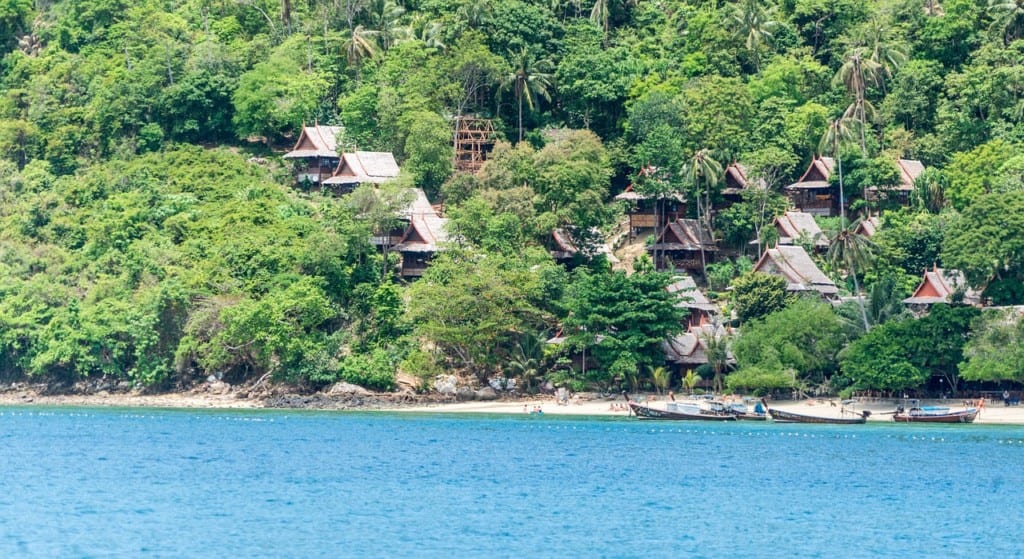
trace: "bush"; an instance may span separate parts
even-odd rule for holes
[[[356,354],[347,356],[341,364],[339,371],[340,380],[361,386],[372,390],[385,391],[392,390],[395,385],[395,364],[387,352],[381,349],[375,349],[369,354]]]

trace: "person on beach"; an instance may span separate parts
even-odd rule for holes
[[[1009,407],[1010,403],[1010,394],[1007,389],[1006,391],[1005,388],[1003,394],[1004,406]]]

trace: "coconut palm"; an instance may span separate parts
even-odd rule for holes
[[[405,9],[397,4],[392,0],[372,0],[369,9],[369,13],[381,47],[385,52],[392,46],[401,40],[404,36],[408,34],[408,30],[399,25],[400,18],[405,13]]]
[[[513,55],[513,70],[503,80],[500,90],[512,90],[518,104],[518,140],[523,141],[523,126],[522,121],[524,100],[528,108],[533,109],[538,96],[550,102],[550,90],[552,86],[553,64],[550,59],[545,58],[537,59],[524,48],[518,53]]]
[[[1021,37],[1024,29],[1024,0],[989,0],[988,5],[988,11],[993,20],[993,26],[1000,29],[1004,39],[1007,44]]]
[[[692,395],[694,388],[702,379],[700,375],[695,373],[692,369],[688,369],[686,375],[682,379],[683,383],[687,389],[690,395]]]
[[[376,41],[379,31],[365,28],[363,25],[356,25],[351,31],[342,44],[342,48],[349,66],[355,66],[357,71],[357,80],[361,80],[361,68],[362,62],[366,59],[372,59],[377,53],[377,46]]]
[[[872,83],[877,83],[882,68],[881,64],[871,58],[871,51],[866,47],[861,46],[853,49],[845,56],[844,61],[836,75],[836,80],[842,82],[850,93],[854,94],[854,101],[847,110],[847,115],[858,119],[861,125],[860,138],[862,152],[866,155],[866,148],[865,131],[867,124],[867,114],[873,110],[866,98],[867,86]]]
[[[845,201],[842,168],[841,151],[842,145],[853,141],[856,135],[855,128],[852,123],[856,122],[846,118],[841,118],[832,121],[821,138],[818,148],[819,154],[829,153],[836,159],[839,183],[840,228],[846,228]]]
[[[609,0],[595,0],[590,16],[590,20],[602,28],[605,42],[607,42],[607,38],[609,29]]]
[[[713,388],[715,392],[721,393],[723,388],[723,378],[729,367],[729,355],[730,337],[727,333],[715,331],[706,331],[699,334],[705,349],[705,353],[708,360],[708,365],[713,373]]]
[[[688,163],[684,165],[683,174],[687,181],[694,185],[698,223],[702,221],[701,194],[701,188],[703,184],[705,201],[703,210],[704,216],[703,226],[711,235],[712,227],[710,216],[710,191],[713,185],[718,183],[722,179],[723,169],[720,163],[712,158],[707,149],[701,149],[694,154]],[[703,273],[706,278],[706,260],[703,241],[700,245]]]
[[[755,69],[759,74],[759,62],[758,51],[760,46],[771,41],[773,37],[772,33],[778,23],[772,19],[770,12],[763,4],[761,0],[743,0],[736,6],[733,18],[736,24],[735,33],[744,39],[745,45],[752,55]]]
[[[657,367],[650,367],[649,370],[650,378],[651,382],[660,394],[667,390],[668,390],[671,376],[670,370],[663,366],[659,366]]]
[[[861,296],[857,274],[864,271],[871,264],[874,254],[875,245],[869,238],[856,232],[861,220],[856,220],[847,227],[840,227],[837,232],[830,240],[827,258],[834,268],[843,270],[852,278],[854,285],[854,295],[860,307],[865,331],[869,330],[870,326],[864,301]]]
[[[525,391],[532,392],[535,381],[540,378],[544,357],[542,345],[535,335],[527,333],[520,338],[519,342],[512,352],[508,365],[509,369],[522,381]]]

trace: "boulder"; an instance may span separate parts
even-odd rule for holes
[[[327,394],[332,395],[343,395],[366,396],[372,393],[370,391],[360,386],[342,381],[339,381],[329,387],[326,391]]]
[[[455,393],[456,399],[460,401],[471,401],[476,399],[476,391],[471,388],[466,386],[462,386],[457,389]]]
[[[410,391],[415,392],[420,390],[422,386],[422,382],[420,378],[414,376],[406,373],[398,373],[396,376],[396,385],[403,391]]]
[[[488,386],[481,389],[474,391],[474,399],[482,401],[490,401],[498,399],[498,395],[494,388]]]
[[[222,381],[217,381],[209,383],[209,387],[208,389],[210,393],[220,395],[230,393],[232,388],[230,384]]]
[[[457,378],[453,375],[441,375],[434,380],[433,389],[440,394],[445,395],[450,395],[457,394],[458,383]]]

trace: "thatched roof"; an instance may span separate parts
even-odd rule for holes
[[[318,125],[304,127],[292,151],[282,156],[287,159],[319,157],[338,157],[337,150],[338,139],[343,135],[344,128],[340,126],[322,126]]]
[[[796,292],[813,290],[830,299],[838,293],[838,288],[816,265],[804,249],[799,246],[792,246],[780,245],[774,248],[769,249],[763,254],[754,267],[754,271],[781,276],[787,281],[787,291]]]
[[[721,192],[724,194],[738,194],[743,190],[749,187],[763,189],[767,187],[766,183],[762,178],[752,182],[748,177],[747,170],[742,163],[734,162],[724,169],[724,181],[725,185]]]
[[[680,300],[677,304],[678,307],[702,310],[709,313],[715,313],[719,310],[717,306],[709,301],[705,295],[698,289],[694,280],[689,276],[684,275],[679,277],[664,288],[670,293],[678,294]]]
[[[558,260],[571,258],[577,254],[579,250],[568,231],[559,227],[552,232],[552,237],[556,249],[551,251],[552,257]],[[608,262],[613,263],[618,263],[619,261],[614,255],[609,245],[605,241],[597,246],[597,253],[605,255]],[[593,234],[600,236],[600,232],[595,229]]]
[[[349,185],[368,183],[378,184],[390,181],[399,176],[399,168],[391,152],[371,152],[357,151],[352,153],[344,153],[338,166],[333,175],[323,181],[324,184]]]
[[[870,238],[874,236],[881,224],[879,216],[871,216],[866,218],[862,219],[855,230],[855,233]]]
[[[808,213],[793,211],[788,211],[775,218],[775,225],[779,235],[779,244],[791,245],[803,236],[812,241],[816,248],[824,248],[828,246],[828,240],[812,215]]]
[[[914,305],[930,305],[940,303],[950,303],[957,292],[963,292],[963,303],[977,305],[981,303],[981,293],[969,287],[962,273],[956,270],[941,269],[933,266],[933,269],[925,272],[922,281],[916,289],[911,297],[903,300],[903,304]]]
[[[712,236],[697,220],[680,218],[668,225],[661,234],[656,243],[648,247],[649,251],[657,250],[680,251],[698,251],[702,249],[706,251],[717,251]]]
[[[835,160],[830,157],[816,157],[810,164],[808,168],[798,181],[787,186],[786,189],[827,188],[830,186],[829,178],[835,165]]]
[[[399,244],[394,249],[401,252],[417,252],[432,253],[440,250],[440,244],[449,241],[449,236],[447,230],[447,219],[439,216],[430,204],[424,192],[420,189],[414,189],[417,195],[405,211],[409,224]]]
[[[705,339],[709,337],[719,338],[727,334],[727,330],[719,325],[708,324],[700,327],[692,327],[688,331],[662,341],[662,348],[665,354],[666,361],[673,363],[685,365],[699,365],[708,363],[706,351]],[[731,362],[735,362],[730,352],[727,359]]]

